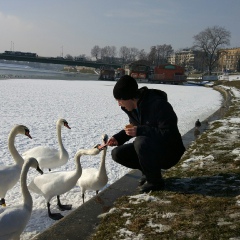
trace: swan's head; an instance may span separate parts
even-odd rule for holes
[[[103,134],[102,137],[103,144],[106,144],[108,140],[108,135],[107,134]]]
[[[108,136],[107,134],[103,134],[102,137],[102,144],[98,144],[95,146],[94,147],[99,149],[100,150],[104,150],[102,149],[107,148]]]
[[[34,168],[41,174],[43,174],[43,171],[39,168],[39,164],[37,160],[35,158],[32,157],[28,158],[25,162],[25,164],[29,164],[30,166],[30,167]]]
[[[29,132],[30,132],[28,128],[26,126],[25,129],[25,135],[29,137],[31,140],[32,138]]]
[[[57,125],[63,126],[69,128],[67,129],[71,129],[68,124],[68,122],[64,119],[60,119],[57,121]]]
[[[30,131],[26,126],[22,125],[16,125],[13,129],[12,131],[16,131],[18,134],[22,134],[28,136],[31,140],[32,138],[30,134]]]

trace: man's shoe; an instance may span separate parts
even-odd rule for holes
[[[146,182],[140,187],[139,188],[139,193],[147,193],[151,191],[159,191],[164,190],[165,184],[163,179],[162,181],[158,183],[154,183]]]
[[[142,176],[139,181],[139,186],[142,186],[147,180],[145,175],[142,175]]]

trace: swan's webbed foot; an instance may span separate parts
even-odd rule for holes
[[[59,213],[52,213],[47,215],[49,216],[49,217],[54,220],[59,220],[63,218],[64,216]]]
[[[6,207],[5,199],[3,198],[1,198],[0,201],[0,205],[2,205],[2,207]]]
[[[58,220],[64,217],[64,216],[59,213],[51,213],[50,208],[50,204],[48,201],[47,205],[48,211],[48,215],[50,218],[54,220]]]
[[[60,201],[60,197],[61,196],[57,195],[57,205],[59,210],[63,211],[67,210],[71,210],[72,209],[72,205],[62,205]]]
[[[72,209],[72,205],[71,204],[69,205],[65,205],[59,204],[61,205],[58,204],[57,206],[59,210],[63,211],[67,210],[71,210]]]

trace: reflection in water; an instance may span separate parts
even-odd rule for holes
[[[200,134],[200,132],[199,128],[195,128],[194,130],[194,134],[195,140],[197,139]]]

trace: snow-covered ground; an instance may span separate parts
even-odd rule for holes
[[[101,81],[30,80],[15,79],[15,80],[0,80],[1,118],[0,143],[1,148],[0,157],[0,165],[8,165],[13,164],[13,160],[9,152],[7,144],[9,132],[15,124],[23,124],[29,128],[32,140],[22,135],[16,136],[15,145],[19,153],[40,145],[58,148],[56,133],[56,121],[60,118],[65,118],[68,122],[71,129],[63,128],[62,132],[63,144],[70,154],[70,159],[67,164],[56,170],[67,171],[75,169],[75,165],[73,159],[77,149],[90,148],[96,144],[101,142],[101,134],[106,133],[110,136],[122,129],[128,122],[126,115],[121,111],[117,103],[112,96],[112,90],[115,82]],[[179,128],[182,135],[192,128],[197,119],[203,120],[213,113],[220,107],[222,100],[221,94],[211,88],[207,88],[195,86],[181,86],[143,83],[138,86],[146,86],[163,90],[167,92],[169,100],[178,116],[179,122]],[[43,231],[55,222],[47,216],[47,209],[45,200],[42,196],[32,193],[33,201],[33,209],[31,218],[25,230],[21,236],[21,239],[28,240],[38,233]],[[113,162],[110,153],[111,149],[109,146],[106,159],[106,166],[109,179],[108,185],[113,183],[130,170]],[[70,211],[61,212],[64,215],[68,214],[82,204],[80,188],[77,186],[67,193],[61,196],[62,204],[72,204],[74,208]],[[22,198],[19,182],[14,188],[9,191],[6,196],[6,202],[7,206],[14,206],[22,202]],[[99,166],[100,155],[95,156],[82,156],[81,163],[83,168]],[[31,169],[28,175],[28,182],[39,174]],[[60,212],[55,208],[56,202],[56,198],[51,201],[51,208],[53,212]],[[86,201],[96,193],[92,192],[87,192],[85,196]],[[0,207],[0,214],[4,209]]]
[[[231,81],[236,80],[240,80],[240,75],[236,75],[222,74],[224,75],[219,75],[218,78],[220,80],[227,80]]]

